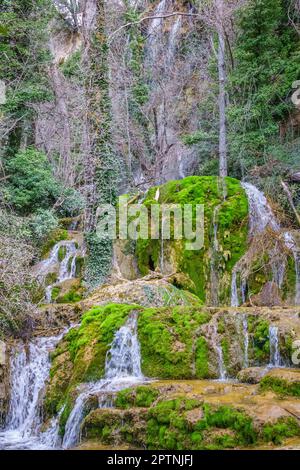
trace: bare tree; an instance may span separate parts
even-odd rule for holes
[[[82,0],[54,0],[54,4],[58,10],[65,20],[74,31],[78,31],[82,24]]]

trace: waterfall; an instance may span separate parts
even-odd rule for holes
[[[252,184],[243,182],[241,184],[245,191],[247,196],[249,207],[249,233],[251,237],[261,233],[268,227],[277,232],[280,230],[280,226],[276,219],[270,206],[264,194]],[[239,304],[237,282],[238,263],[234,268],[232,273],[231,294],[231,306],[237,307]],[[284,277],[285,268],[282,262],[276,262],[272,263],[273,279],[279,287],[281,287]],[[241,288],[243,303],[246,301],[246,292],[247,280],[244,278]]]
[[[69,448],[75,445],[80,439],[80,428],[82,420],[84,416],[84,409],[89,398],[93,395],[100,395],[99,402],[99,407],[106,407],[110,404],[102,397],[107,392],[117,391],[144,380],[141,370],[141,360],[140,349],[137,334],[137,315],[134,314],[129,316],[125,324],[116,333],[110,348],[107,354],[105,368],[105,377],[98,382],[85,385],[85,389],[76,399],[75,404],[66,424],[65,433],[63,441],[63,448]]]
[[[242,187],[244,188],[248,198],[249,206],[250,228],[250,235],[263,232],[268,225],[271,228],[275,231],[279,231],[280,227],[264,194],[257,188],[253,185],[249,183],[242,183]]]
[[[226,368],[224,363],[223,350],[219,340],[218,327],[218,322],[216,321],[217,322],[213,324],[209,327],[209,331],[212,344],[213,348],[215,351],[217,356],[218,364],[218,368],[219,376],[218,380],[224,381],[227,379],[227,375]]]
[[[227,377],[225,365],[224,366],[223,352],[222,348],[220,344],[216,343],[215,347],[218,354],[218,358],[219,376],[219,380],[224,381],[225,381]]]
[[[281,363],[281,359],[280,355],[279,346],[278,327],[273,326],[269,326],[269,333],[270,353],[270,361],[269,366],[274,367],[280,367]]]
[[[69,329],[58,335],[59,336],[39,338],[29,343],[27,348],[23,343],[17,344],[11,357],[10,365],[11,375],[10,379],[11,387],[11,392],[9,408],[4,431],[0,433],[0,448],[9,449],[7,448],[19,449],[42,448],[51,447],[45,438],[40,441],[40,427],[42,423],[40,414],[41,410],[40,406],[45,383],[49,376],[51,363],[49,357],[49,352],[53,350]]]
[[[159,17],[165,13],[168,6],[169,0],[161,0],[160,2],[154,11],[153,16],[154,17],[150,23],[147,34],[148,34],[147,45],[146,49],[147,51],[147,57],[150,63],[151,64],[155,64],[160,50],[163,45],[162,43],[163,35],[163,31],[164,19]]]
[[[284,234],[284,238],[285,244],[287,247],[293,254],[295,266],[295,276],[296,280],[295,285],[295,297],[294,301],[295,305],[300,305],[300,254],[296,241],[293,236],[294,235],[290,232],[285,232]]]
[[[236,269],[233,269],[232,273],[231,288],[231,306],[234,307],[238,307],[239,305],[238,293],[237,284],[237,273]]]
[[[182,22],[182,18],[179,14],[174,22],[170,32],[168,45],[167,58],[169,65],[171,65],[173,61],[175,55],[177,43],[177,39],[181,28]]]
[[[74,279],[76,276],[76,261],[78,254],[78,250],[76,246],[76,241],[71,240],[69,241],[61,241],[56,244],[51,251],[49,257],[41,263],[40,270],[41,274],[44,276],[56,270],[58,265],[58,274],[57,281],[53,284],[46,287],[45,298],[46,302],[51,303],[52,299],[52,289],[60,283],[70,279]],[[59,251],[61,248],[65,249],[65,254],[61,262],[59,259]]]

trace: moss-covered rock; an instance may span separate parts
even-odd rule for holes
[[[176,308],[145,309],[139,314],[138,325],[138,331],[141,347],[142,365],[142,369],[145,375],[149,377],[180,378],[188,378],[195,375],[194,367],[195,359],[195,342],[197,339],[197,331],[201,325],[207,323],[210,318],[209,312],[202,308],[190,307],[174,307]]]
[[[105,307],[96,307],[85,314],[82,319],[81,325],[77,328],[73,328],[58,345],[56,349],[52,354],[52,366],[50,372],[50,379],[45,396],[45,408],[48,414],[52,415],[59,411],[62,406],[72,394],[77,385],[81,383],[99,380],[104,374],[105,362],[106,354],[113,339],[115,333],[124,323],[129,313],[135,310],[136,306],[120,305],[116,305],[112,304]]]
[[[105,305],[113,302],[114,303],[136,304],[147,307],[155,307],[184,305],[189,306],[197,306],[201,305],[199,298],[190,292],[179,289],[172,284],[169,279],[163,279],[159,274],[154,274],[134,281],[125,280],[117,284],[104,285],[94,290],[92,294],[88,297],[84,303],[87,308],[98,305]]]
[[[300,370],[275,369],[270,371],[261,379],[260,384],[260,390],[272,390],[277,394],[281,396],[293,396],[300,397]]]
[[[284,410],[273,419],[259,420],[255,418],[255,412],[259,415],[258,407],[253,404],[253,409],[250,414],[242,407],[230,404],[230,393],[232,393],[231,400],[235,400],[237,396],[233,390],[227,393],[225,384],[222,392],[216,388],[216,403],[219,397],[221,404],[214,403],[213,396],[198,394],[206,389],[197,391],[197,386],[186,385],[173,383],[173,390],[171,385],[152,384],[142,387],[136,387],[118,393],[115,402],[115,409],[98,409],[91,412],[85,419],[82,426],[82,435],[84,439],[95,439],[99,442],[109,444],[114,446],[119,445],[130,444],[130,446],[151,449],[182,450],[209,450],[253,447],[267,442],[271,444],[280,444],[283,439],[294,436],[299,436],[300,430],[299,424],[295,418],[284,415]],[[137,396],[144,396],[139,405],[136,400]],[[182,394],[184,387],[191,389],[187,394]],[[154,400],[153,391],[159,397]],[[246,390],[245,394],[250,396],[251,392]],[[223,397],[217,393],[226,393]],[[222,400],[227,403],[222,405]]]
[[[245,252],[247,247],[247,238],[248,204],[246,195],[239,181],[227,177],[224,182],[226,189],[217,177],[198,177],[194,176],[178,181],[170,181],[159,188],[159,199],[155,198],[158,188],[150,188],[143,203],[147,208],[152,204],[192,204],[194,208],[198,204],[204,204],[204,245],[202,249],[193,251],[186,249],[185,240],[165,240],[163,245],[164,261],[162,269],[162,249],[160,240],[138,240],[136,251],[139,270],[144,275],[158,267],[167,273],[173,271],[185,273],[188,279],[181,287],[189,290],[198,295],[203,302],[210,301],[210,288],[219,290],[218,295],[221,304],[228,304],[230,293],[231,272],[233,267]],[[218,247],[216,256],[217,260],[215,268],[218,272],[219,286],[210,286],[211,278],[210,274],[212,255],[211,251],[214,241],[213,222],[217,222],[217,231]],[[224,201],[224,190],[227,194]]]

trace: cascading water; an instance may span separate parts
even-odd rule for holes
[[[59,269],[57,279],[55,283],[46,287],[45,298],[48,303],[51,303],[52,299],[52,292],[53,288],[60,283],[70,279],[74,279],[76,276],[76,259],[79,254],[78,251],[76,241],[72,240],[68,241],[62,241],[57,243],[53,248],[48,259],[44,260],[41,264],[39,271],[44,277],[49,273],[53,272],[59,264]],[[59,253],[60,249],[66,250],[62,260],[59,259]]]
[[[262,233],[266,229],[267,225],[275,231],[279,231],[280,227],[264,194],[257,188],[253,185],[249,183],[242,183],[242,187],[244,188],[247,195],[249,206],[250,228],[250,235],[254,235],[258,233]]]
[[[274,214],[264,194],[252,184],[243,182],[241,184],[245,191],[247,196],[249,207],[249,233],[252,238],[261,233],[268,227],[274,231],[279,233],[280,226],[276,219]],[[235,307],[240,306],[237,282],[237,277],[240,267],[238,262],[232,271],[231,292],[231,306]],[[278,287],[281,287],[283,281],[285,268],[282,262],[278,262],[274,261],[271,266],[273,274],[273,280],[277,283]],[[242,284],[240,287],[243,304],[246,300],[245,292],[246,294],[247,279],[243,279]],[[272,258],[272,253],[270,253],[270,254]]]
[[[58,336],[52,337],[39,338],[30,343],[27,348],[22,344],[17,345],[11,360],[11,393],[9,409],[6,421],[6,426],[4,431],[0,432],[0,449],[34,449],[51,448],[54,441],[47,442],[46,435],[40,440],[40,428],[41,424],[40,411],[40,405],[45,383],[49,376],[50,366],[49,354],[66,333],[69,330],[66,330]]]
[[[227,373],[224,361],[222,345],[220,343],[220,338],[218,332],[218,322],[216,321],[209,326],[209,329],[208,334],[210,337],[211,344],[213,349],[215,350],[217,358],[219,375],[218,380],[225,381],[227,378]]]
[[[182,18],[179,14],[178,16],[174,22],[170,32],[168,46],[167,59],[169,64],[172,64],[176,51],[177,42],[182,23]]]
[[[238,307],[239,305],[238,291],[237,284],[237,270],[234,268],[232,272],[231,289],[231,306],[234,307]]]
[[[149,25],[148,31],[147,33],[148,37],[146,50],[146,54],[147,60],[150,65],[155,63],[159,54],[159,52],[162,46],[162,41],[164,20],[160,17],[167,11],[169,0],[161,0],[155,10],[153,14],[153,18]]]
[[[65,433],[63,441],[63,448],[69,448],[77,444],[80,438],[80,427],[84,414],[84,409],[89,398],[94,395],[98,395],[99,407],[107,407],[109,403],[105,399],[105,394],[117,391],[139,382],[145,380],[141,371],[141,360],[140,349],[137,334],[137,314],[132,314],[121,328],[116,333],[106,358],[105,371],[105,377],[96,383],[86,384],[84,391],[77,397],[75,404],[66,424]],[[112,398],[108,398],[109,402]]]
[[[280,367],[281,365],[281,359],[280,355],[279,344],[278,327],[274,326],[270,326],[269,329],[269,333],[270,353],[270,361],[269,366],[272,367]]]

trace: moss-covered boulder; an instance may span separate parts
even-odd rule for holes
[[[153,274],[133,281],[125,280],[111,284],[106,284],[94,290],[92,294],[82,303],[86,308],[90,308],[94,306],[112,303],[136,304],[147,307],[155,307],[185,305],[196,306],[202,305],[199,298],[190,292],[178,288],[173,285],[170,278],[164,278],[160,275],[156,273],[151,273]]]
[[[186,240],[164,240],[162,245],[162,240],[138,240],[136,250],[139,269],[143,276],[151,270],[159,269],[168,274],[175,271],[186,275],[180,287],[187,289],[198,295],[202,301],[212,303],[212,298],[216,293],[219,304],[228,304],[230,297],[231,270],[245,252],[247,247],[248,205],[246,194],[239,181],[228,177],[223,181],[216,177],[200,177],[194,176],[178,181],[171,181],[158,188],[154,187],[149,190],[143,202],[144,206],[149,207],[153,204],[178,204],[182,206],[191,203],[194,207],[194,218],[195,216],[195,205],[204,204],[204,246],[199,250],[186,250]],[[214,284],[211,270],[214,270],[218,278]]]

